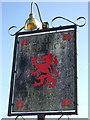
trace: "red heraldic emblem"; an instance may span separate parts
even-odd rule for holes
[[[23,39],[21,45],[28,45],[29,43],[28,44],[28,39]]]
[[[35,79],[41,81],[39,82],[35,81],[33,85],[35,86],[39,86],[43,85],[43,84],[48,86],[48,88],[51,88],[55,86],[56,84],[56,78],[58,77],[58,73],[60,73],[56,70],[55,65],[58,64],[57,56],[54,56],[54,55],[50,53],[50,54],[43,56],[40,60],[41,63],[38,63],[37,61],[38,57],[35,57],[31,58],[31,60],[33,64],[37,70],[35,71],[33,71],[33,70],[29,73],[34,76],[40,73],[43,73],[37,77],[35,77]]]
[[[70,40],[71,38],[71,34],[69,32],[68,34],[64,34],[63,36],[63,40]]]
[[[16,101],[16,108],[23,108],[24,106],[24,101]]]
[[[65,98],[67,99],[63,99],[62,101],[62,105],[63,107],[67,106],[70,107],[71,105],[71,99]]]

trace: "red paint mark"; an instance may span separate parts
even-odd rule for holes
[[[21,45],[28,45],[29,44],[28,39],[23,39]]]
[[[43,56],[40,60],[41,63],[39,63],[36,61],[38,58],[39,57],[35,57],[31,58],[31,60],[33,64],[37,70],[35,71],[33,71],[33,70],[29,73],[34,76],[38,74],[39,73],[45,73],[37,77],[34,78],[41,81],[40,82],[36,82],[36,80],[33,85],[35,86],[39,86],[43,85],[45,80],[46,80],[45,86],[46,85],[49,87],[47,88],[51,88],[55,86],[56,84],[56,77],[58,77],[58,73],[60,73],[56,70],[55,65],[58,64],[57,56],[54,56],[54,55],[50,53],[50,54]],[[56,74],[53,76],[52,73]]]
[[[63,40],[70,40],[71,38],[71,34],[69,32],[68,34],[64,34],[63,36]]]
[[[71,105],[71,99],[65,98],[67,99],[63,99],[62,101],[62,105],[63,107],[66,106],[70,107]]]
[[[24,106],[24,101],[16,101],[16,108],[23,108]]]

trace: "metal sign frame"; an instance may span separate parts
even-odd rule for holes
[[[21,115],[37,115],[41,114],[48,115],[76,115],[78,114],[77,109],[77,38],[76,40],[77,33],[76,35],[77,31],[77,25],[68,25],[70,26],[65,26],[53,28],[44,29],[32,31],[21,32],[17,32],[15,36],[15,43],[14,48],[13,61],[12,70],[11,81],[10,94],[9,99],[8,112],[8,116]],[[74,29],[75,35],[75,74],[76,72],[75,76],[75,80],[74,82],[75,86],[74,91],[75,89],[75,99],[76,97],[75,102],[76,108],[75,106],[75,111],[69,111],[65,112],[67,111],[61,112],[62,111],[50,112],[51,111],[46,112],[42,111],[44,112],[37,112],[27,113],[29,112],[23,113],[17,113],[19,112],[13,113],[12,111],[12,107],[13,103],[12,105],[12,100],[14,89],[13,90],[14,78],[14,74],[16,73],[15,66],[16,60],[17,50],[17,46],[18,42],[17,40],[20,35],[28,35],[38,33],[48,32],[62,30],[66,30],[69,29]]]

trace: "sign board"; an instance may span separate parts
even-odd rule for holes
[[[17,47],[15,49],[14,68],[12,73],[13,75],[11,82],[11,90],[9,106],[9,115],[22,115],[27,114],[25,115],[34,114],[38,114],[42,113],[47,114],[58,114],[62,113],[66,114],[69,112],[76,114],[77,102],[77,90],[76,86],[77,77],[76,48],[76,34],[74,28],[73,30],[59,31],[50,32],[46,33],[22,36],[17,35],[16,40]]]

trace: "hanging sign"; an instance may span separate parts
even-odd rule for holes
[[[76,73],[76,65],[77,67],[76,60],[76,41],[75,30],[70,30],[66,31],[62,31],[58,32],[46,33],[31,35],[23,36],[19,36],[16,38],[17,44],[16,52],[15,65],[13,72],[12,85],[12,92],[11,90],[12,95],[10,96],[9,111],[9,115],[13,115],[34,114],[44,113],[45,114],[54,114],[67,113],[71,111],[75,111],[76,109],[77,104],[76,87],[76,80],[77,82]]]

